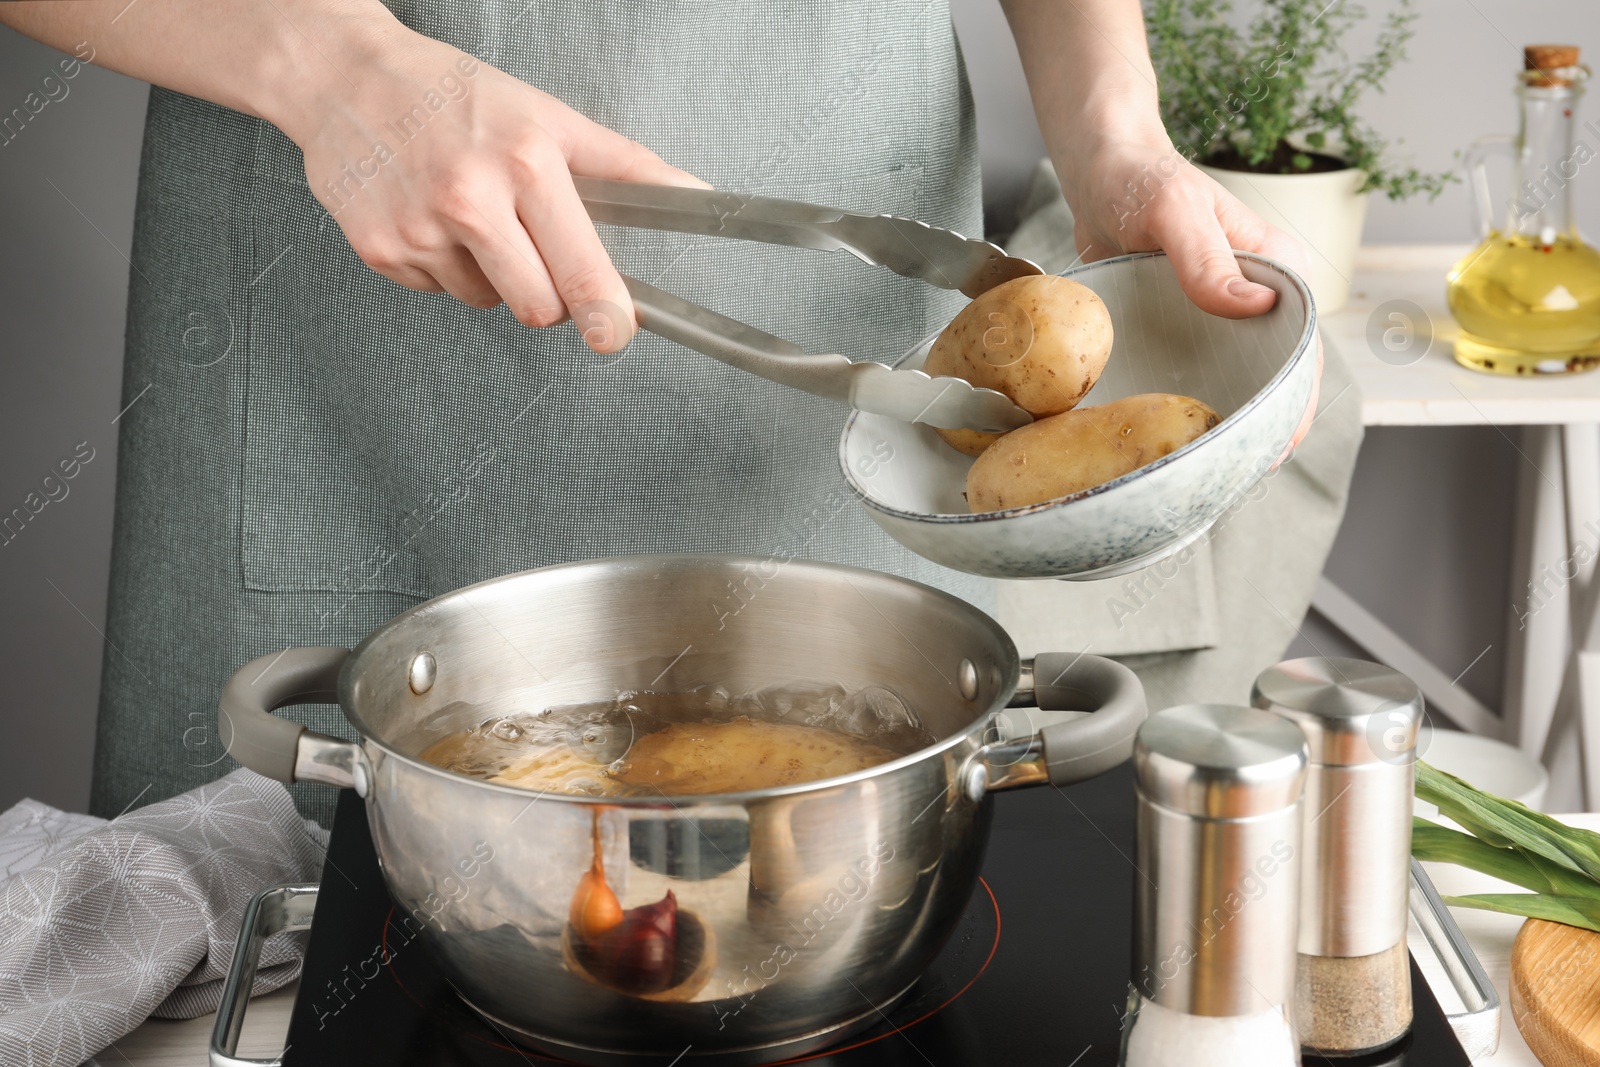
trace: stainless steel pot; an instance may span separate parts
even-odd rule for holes
[[[823,1046],[874,1020],[910,988],[944,943],[974,888],[990,823],[992,790],[1087,779],[1126,759],[1146,710],[1141,685],[1126,667],[1094,656],[1044,654],[1025,664],[1000,625],[969,604],[918,583],[854,568],[810,562],[712,556],[640,556],[571,564],[506,576],[437,598],[394,618],[355,648],[296,648],[249,663],[231,679],[221,700],[220,731],[236,760],[268,776],[353,787],[363,796],[385,879],[401,911],[393,952],[419,938],[467,1002],[507,1034],[584,1063],[632,1063],[644,1055],[763,1062]],[[891,689],[938,739],[913,755],[849,776],[758,792],[689,798],[619,799],[540,794],[452,774],[415,758],[432,741],[500,714],[610,698],[623,690],[683,691],[710,684],[738,691],[805,682]],[[680,907],[671,977],[646,991],[600,966],[568,922],[569,907],[599,848],[608,884],[625,909],[661,901],[669,889]],[[337,699],[361,740],[342,742],[269,714],[278,707]],[[1014,738],[1001,724],[1003,708],[1031,706],[1093,712]],[[351,961],[352,973],[370,978],[371,961]]]

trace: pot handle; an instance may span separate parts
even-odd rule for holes
[[[282,782],[313,781],[354,788],[364,796],[367,779],[365,757],[359,745],[313,731],[300,724],[271,714],[279,708],[298,704],[336,702],[339,673],[350,652],[343,647],[301,647],[257,658],[239,669],[225,686],[219,705],[219,734],[229,755],[251,770]]]
[[[1071,721],[1050,724],[1031,736],[985,744],[969,759],[963,774],[967,794],[977,801],[985,792],[1045,783],[1063,785],[1085,780],[1115,767],[1130,757],[1136,732],[1147,716],[1147,703],[1142,684],[1131,669],[1113,660],[1085,654],[1045,653],[1024,664],[1023,680],[1010,706],[1035,706],[1043,710],[1084,711],[1092,713]]]

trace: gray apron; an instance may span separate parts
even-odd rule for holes
[[[246,660],[289,645],[352,645],[387,618],[423,600],[488,577],[571,560],[637,552],[785,553],[900,573],[987,605],[990,583],[937,568],[888,541],[845,492],[834,458],[843,409],[738,372],[646,334],[617,359],[592,356],[570,325],[529,331],[501,308],[486,312],[396,286],[365,268],[307,189],[300,152],[272,126],[237,113],[157,88],[151,96],[135,231],[111,594],[91,809],[102,816],[183,791],[227,771],[214,720],[220,686]],[[402,21],[535,85],[719,187],[915,217],[971,234],[981,232],[979,176],[971,99],[944,0],[829,2],[771,8],[678,0],[484,1],[466,5],[395,4]],[[622,269],[814,349],[889,360],[949,319],[964,299],[834,255],[610,228],[601,235]],[[318,730],[350,736],[337,708],[318,705],[284,712]],[[301,810],[326,822],[333,791],[296,788]]]

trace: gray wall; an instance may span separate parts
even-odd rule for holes
[[[25,795],[78,811],[86,807],[106,592],[120,390],[122,340],[133,204],[147,87],[93,67],[60,81],[59,54],[0,28],[0,114],[8,114],[53,75],[52,99],[12,140],[0,145],[0,516],[25,505],[31,493],[56,495],[9,542],[0,537],[0,693],[0,809]],[[57,465],[86,441],[94,456],[70,481],[60,481]]]
[[[1395,158],[1432,171],[1452,168],[1456,153],[1485,133],[1515,133],[1517,112],[1511,94],[1514,73],[1522,67],[1521,48],[1524,43],[1572,43],[1585,47],[1585,59],[1600,64],[1600,6],[1589,0],[1417,0],[1421,15],[1409,50],[1410,60],[1396,71],[1385,94],[1368,98],[1362,113],[1377,131],[1394,140]],[[977,101],[986,188],[996,222],[1009,222],[1008,204],[1022,188],[1044,149],[999,0],[951,0]],[[1457,184],[1431,203],[1420,199],[1397,204],[1379,196],[1370,206],[1365,239],[1371,244],[1470,240],[1465,186]],[[1587,233],[1600,233],[1600,194],[1594,174],[1579,177],[1580,224]],[[1353,33],[1349,52],[1358,58],[1379,17],[1398,6],[1396,0],[1369,0],[1366,30]],[[1585,114],[1600,125],[1600,106],[1591,101]],[[1251,0],[1241,0],[1235,5],[1243,15],[1256,9]],[[1591,147],[1600,148],[1600,138],[1588,136]]]
[[[7,680],[0,710],[0,808],[26,794],[69,809],[84,807],[100,661],[111,509],[129,234],[145,93],[141,85],[98,70],[85,70],[0,155],[0,515],[21,504],[81,441],[96,449],[94,458],[0,554],[0,676]],[[1498,703],[1513,453],[1494,430],[1372,432],[1362,455],[1351,512],[1329,564],[1330,573],[1443,666],[1465,667],[1487,644],[1494,647],[1462,681],[1488,703]],[[1421,0],[1425,13],[1411,61],[1367,110],[1380,129],[1406,137],[1406,150],[1424,167],[1449,167],[1453,152],[1481,133],[1512,130],[1511,76],[1524,40],[1569,40],[1600,50],[1600,13],[1590,0]],[[1042,150],[1007,28],[995,0],[953,0],[978,100],[991,217],[1003,225]],[[1467,238],[1464,192],[1457,186],[1433,204],[1374,202],[1366,234],[1369,242],[1458,241]],[[54,69],[55,53],[0,29],[0,114],[9,112]],[[1587,171],[1577,181],[1586,227],[1600,233],[1600,187]],[[1327,652],[1339,642],[1310,619],[1306,637]],[[1386,11],[1393,0],[1371,0],[1370,9]]]

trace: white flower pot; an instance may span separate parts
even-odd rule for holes
[[[1357,191],[1365,179],[1364,173],[1356,168],[1296,175],[1273,175],[1221,169],[1200,164],[1199,168],[1255,212],[1296,239],[1305,247],[1310,266],[1306,279],[1321,314],[1336,311],[1347,302],[1357,249],[1360,243],[1369,195]]]

